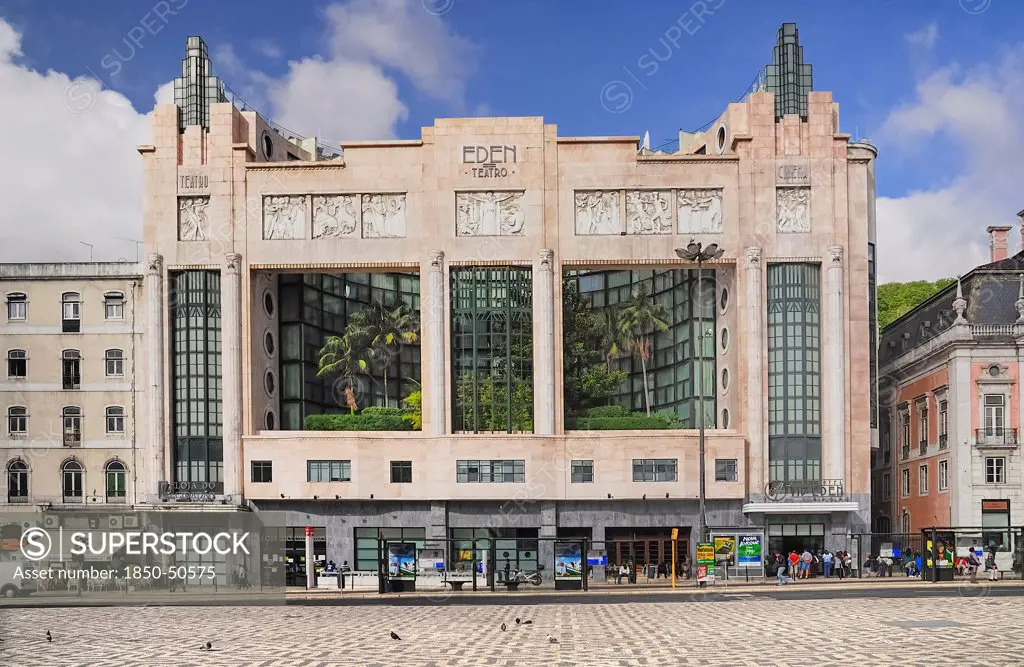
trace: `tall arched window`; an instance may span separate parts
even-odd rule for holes
[[[17,437],[26,435],[27,431],[27,408],[20,406],[12,406],[8,408],[8,431],[10,436]]]
[[[105,473],[106,502],[111,503],[126,503],[126,469],[123,463],[119,461],[112,461],[106,464]]]
[[[81,408],[74,406],[70,406],[62,408],[63,435],[64,446],[80,446],[82,439],[82,419]]]
[[[8,479],[8,503],[28,503],[28,488],[29,474],[27,464],[20,460],[16,460],[9,463],[7,467]]]
[[[81,464],[75,460],[68,460],[62,466],[62,478],[63,502],[68,503],[79,503],[83,502],[84,475],[84,470]]]

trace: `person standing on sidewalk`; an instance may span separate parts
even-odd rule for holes
[[[788,580],[786,576],[786,560],[781,553],[776,552],[773,561],[773,565],[775,568],[778,581],[778,585],[784,585],[788,583]]]
[[[981,562],[977,554],[977,547],[972,543],[967,560],[967,569],[969,573],[971,583],[977,583],[976,577],[978,568]]]
[[[823,570],[823,574],[824,578],[830,578],[832,572],[833,562],[833,554],[826,549],[822,556]]]
[[[798,577],[798,563],[800,562],[800,558],[796,551],[794,550],[789,553],[788,559],[789,569],[789,577],[795,581]]]
[[[806,549],[800,557],[801,562],[800,569],[800,575],[803,580],[808,578],[812,562],[814,557],[809,550]]]

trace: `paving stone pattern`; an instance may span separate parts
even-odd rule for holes
[[[1021,665],[1020,637],[1024,636],[1024,598],[965,598],[774,600],[753,596],[726,602],[679,602],[409,607],[176,607],[32,609],[0,610],[1,665],[164,666],[276,666],[303,667],[343,665],[428,667],[494,665],[539,666],[798,665]],[[531,626],[515,626],[514,617],[534,620]],[[403,638],[398,642],[388,637],[392,629]],[[51,630],[54,643],[46,643],[45,630]],[[208,639],[214,650],[199,650]],[[557,644],[547,642],[549,632],[559,640]],[[498,629],[504,620],[509,630]]]

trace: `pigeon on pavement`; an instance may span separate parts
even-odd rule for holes
[[[393,631],[390,632],[390,637],[394,640],[401,640],[401,637],[398,635]]]
[[[200,650],[212,650],[212,643],[208,641],[204,645],[200,647]]]
[[[506,631],[507,625],[503,622],[500,627],[501,631]]]
[[[549,634],[548,636],[547,634],[547,639],[549,643],[558,643],[558,639],[554,637],[555,636]]]
[[[52,638],[51,634],[49,630],[47,630],[46,634],[46,638],[48,642],[52,642]]]

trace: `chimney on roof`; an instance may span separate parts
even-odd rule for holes
[[[989,226],[986,230],[990,236],[990,243],[991,257],[990,262],[996,262],[1007,258],[1008,254],[1008,234],[1011,228],[1010,226]]]

